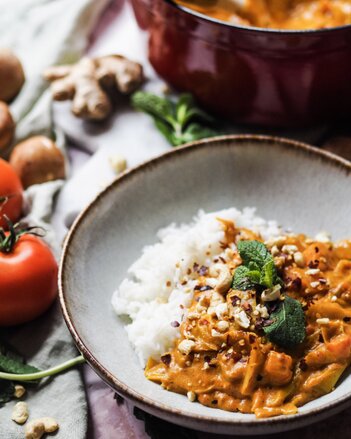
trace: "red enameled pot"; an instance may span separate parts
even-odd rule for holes
[[[174,4],[171,0],[131,0],[139,27],[149,33],[149,58],[156,71],[173,86],[180,90],[192,92],[202,105],[212,111],[236,122],[259,124],[269,126],[303,126],[334,121],[351,117],[351,25],[332,29],[303,31],[284,31],[241,27],[219,21]]]

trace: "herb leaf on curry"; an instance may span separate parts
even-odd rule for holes
[[[277,284],[282,284],[282,280],[278,276],[272,255],[271,254],[263,243],[255,240],[242,240],[237,243],[238,251],[243,262],[243,265],[237,268],[234,275],[232,286],[233,289],[246,290],[254,288],[258,286],[267,288],[271,288]]]
[[[272,255],[263,243],[255,240],[243,240],[238,242],[237,247],[243,264],[236,269],[232,284],[232,289],[244,290],[262,288],[270,289],[278,284],[283,286],[283,282],[278,275]],[[277,307],[270,315],[267,322],[273,322],[268,325],[264,325],[263,329],[270,341],[282,347],[290,348],[300,343],[304,340],[306,335],[304,314],[300,302],[288,296],[284,296],[282,301],[278,302]]]
[[[268,326],[264,326],[263,329],[270,341],[282,347],[291,348],[303,342],[306,336],[305,323],[305,316],[300,302],[288,296],[285,296],[284,300],[280,302],[277,310],[270,314],[270,319],[273,322]]]

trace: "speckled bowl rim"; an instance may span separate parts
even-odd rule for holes
[[[269,432],[262,428],[262,433],[256,429],[266,426],[275,427],[274,431],[289,430],[288,424],[295,424],[290,428],[297,428],[313,422],[312,417],[318,414],[318,420],[328,417],[351,405],[351,390],[331,403],[326,403],[307,412],[288,416],[284,415],[266,419],[242,420],[219,419],[214,416],[189,414],[184,410],[176,409],[170,405],[156,402],[152,398],[146,397],[123,383],[101,364],[83,342],[75,326],[74,321],[65,298],[65,274],[69,248],[76,231],[94,206],[117,186],[123,184],[136,175],[152,168],[170,160],[175,156],[185,155],[195,148],[199,150],[210,148],[225,144],[245,147],[248,142],[259,144],[272,144],[278,148],[299,150],[307,155],[311,155],[334,165],[347,174],[351,174],[351,162],[327,151],[321,150],[308,144],[293,140],[277,137],[261,135],[226,135],[198,141],[173,149],[124,172],[98,194],[78,216],[74,222],[64,242],[59,271],[59,297],[62,311],[65,321],[78,349],[95,372],[115,391],[141,408],[150,408],[151,412],[156,413],[162,418],[168,413],[174,418],[174,422],[181,424],[181,420],[186,418],[190,421],[212,423],[218,427],[222,426],[228,430],[231,427],[252,427],[252,434],[264,434]]]

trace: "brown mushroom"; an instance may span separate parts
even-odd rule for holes
[[[52,140],[44,136],[34,136],[16,145],[10,157],[10,163],[13,167],[20,178],[25,189],[32,185],[65,178],[65,167],[64,156],[60,150]]]
[[[5,102],[0,102],[0,152],[6,149],[12,141],[15,129],[15,124],[14,122],[8,106]]]
[[[0,100],[7,102],[11,101],[19,92],[22,87],[24,83],[25,79],[23,68],[21,63],[17,57],[10,49],[4,48],[0,48]]]

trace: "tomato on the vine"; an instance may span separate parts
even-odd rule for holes
[[[33,235],[30,231],[15,229],[10,225],[10,232],[5,232],[0,228],[0,326],[9,326],[21,324],[34,319],[46,311],[53,302],[57,295],[57,278],[58,270],[57,263],[51,251],[41,238]]]
[[[23,190],[21,182],[18,176],[10,164],[0,158],[0,227],[7,228],[7,224],[4,218],[4,214],[13,222],[17,221],[21,215],[23,198]]]

